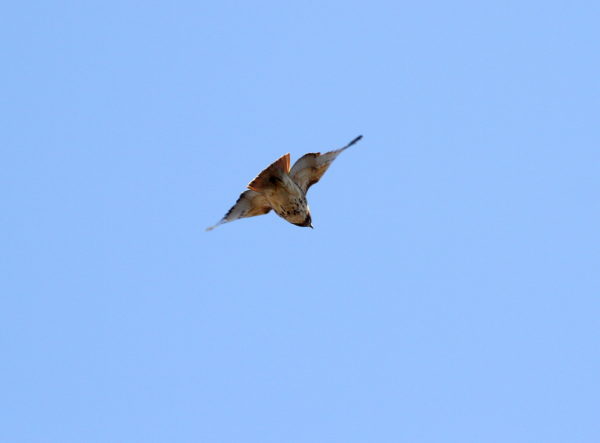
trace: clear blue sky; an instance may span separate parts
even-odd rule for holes
[[[497,2],[233,2],[73,2],[8,3],[1,14],[1,214],[0,399],[0,442],[313,442],[600,442],[600,78],[598,2],[509,1]],[[272,214],[225,225],[207,234],[203,229],[219,220],[258,171],[280,156],[335,149],[362,133],[365,139],[340,156],[320,183],[308,192],[315,230],[296,228]]]

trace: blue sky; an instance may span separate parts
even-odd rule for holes
[[[269,2],[54,2],[5,5],[0,26],[2,53],[2,216],[0,340],[2,354],[1,441],[21,442],[600,442],[599,256],[600,116],[599,9],[597,2]],[[262,168],[289,151],[293,161],[305,153],[338,148],[361,133],[365,139],[341,155],[309,196],[315,230],[297,228],[270,214],[225,225],[210,233],[203,230],[220,219],[247,184]]]

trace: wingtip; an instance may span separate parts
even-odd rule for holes
[[[363,138],[363,135],[360,135],[355,138],[355,139],[350,142],[350,146],[351,145],[359,141]]]
[[[359,135],[350,142],[343,148],[341,149],[345,149],[348,148],[353,145],[359,141],[363,138],[363,135]]]
[[[220,222],[212,226],[207,227],[205,230],[205,232],[208,232],[213,230],[220,225],[224,223],[225,222],[221,221]]]

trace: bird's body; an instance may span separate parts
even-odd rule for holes
[[[211,227],[206,230],[211,230],[218,225],[242,218],[265,214],[272,209],[281,217],[293,224],[304,227],[312,227],[311,215],[306,196],[308,189],[318,181],[339,154],[362,138],[361,135],[342,148],[322,154],[318,153],[310,153],[302,156],[290,170],[290,153],[281,157],[264,170],[253,180],[248,185],[249,190],[242,193],[236,203],[217,225]]]
[[[289,222],[298,225],[302,225],[310,214],[305,193],[300,188],[291,178],[288,174],[284,174],[275,186],[264,189],[263,194],[273,209],[275,213]]]

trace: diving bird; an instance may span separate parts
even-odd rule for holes
[[[332,163],[340,153],[362,139],[362,134],[342,148],[322,154],[318,153],[309,153],[302,156],[290,169],[290,153],[285,154],[265,169],[248,184],[248,189],[241,194],[235,204],[217,224],[205,230],[209,231],[222,224],[243,218],[266,214],[272,209],[281,217],[292,224],[302,227],[312,227],[311,213],[306,198],[306,193],[311,186],[319,181]]]

